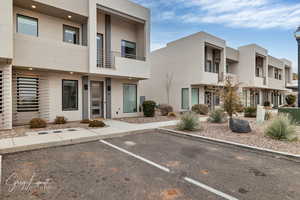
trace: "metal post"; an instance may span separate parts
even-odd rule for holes
[[[298,40],[297,38],[298,46],[298,108],[300,108],[300,37]]]

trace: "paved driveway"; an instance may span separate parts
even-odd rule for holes
[[[274,200],[291,199],[299,199],[300,193],[300,164],[295,162],[275,158],[250,152],[240,149],[205,142],[195,141],[174,136],[157,133],[138,134],[96,142],[8,155],[3,156],[2,167],[2,199],[24,199],[28,200],[39,199],[56,199],[121,200],[155,200],[228,199],[270,199]]]

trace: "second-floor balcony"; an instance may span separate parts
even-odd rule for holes
[[[46,38],[35,37],[16,33],[14,36],[14,54],[13,65],[17,66],[26,67],[31,67],[43,69],[59,70],[63,71],[82,72],[88,72],[88,48],[85,46],[78,45],[66,43],[64,42]]]
[[[286,81],[277,79],[273,78],[270,78],[269,76],[268,83],[269,88],[280,89],[284,89],[285,87],[285,82]]]

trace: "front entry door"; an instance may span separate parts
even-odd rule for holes
[[[101,81],[91,81],[90,91],[91,101],[91,118],[95,119],[96,118],[102,118],[103,116],[103,82]]]

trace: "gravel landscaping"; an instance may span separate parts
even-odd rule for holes
[[[234,133],[229,129],[227,123],[220,124],[216,124],[205,122],[201,122],[201,130],[193,131],[188,133],[198,134],[202,136],[214,138],[244,144],[264,148],[270,149],[278,151],[286,152],[300,155],[300,127],[297,127],[298,131],[298,141],[294,142],[282,141],[278,141],[264,136],[263,130],[267,123],[260,125],[256,124],[255,119],[251,118],[247,118],[251,125],[252,131],[251,133],[244,134],[240,134]],[[171,127],[166,127],[174,130],[177,128],[173,126]]]

